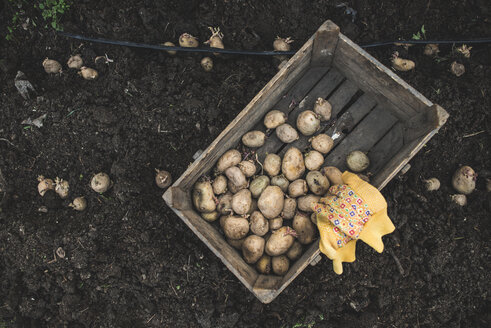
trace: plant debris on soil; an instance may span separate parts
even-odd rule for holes
[[[192,161],[197,150],[205,149],[276,73],[278,62],[273,58],[217,55],[211,73],[200,68],[201,54],[170,55],[166,52],[79,42],[59,36],[45,25],[32,2],[22,2],[22,13],[15,4],[22,1],[0,2],[0,313],[0,327],[490,327],[490,226],[491,198],[485,183],[490,174],[491,46],[473,45],[469,59],[449,45],[442,45],[437,57],[424,56],[424,46],[372,48],[368,51],[389,68],[393,51],[417,63],[414,70],[398,73],[403,79],[451,114],[446,126],[413,158],[409,172],[393,180],[383,191],[396,231],[383,239],[387,250],[381,255],[359,242],[356,262],[344,265],[344,274],[337,277],[326,259],[304,271],[272,304],[262,305],[162,201],[162,191],[155,183],[155,168],[164,168],[177,179]],[[491,7],[488,1],[350,1],[344,6],[324,1],[250,1],[246,0],[176,1],[73,1],[59,23],[66,31],[91,36],[157,44],[175,42],[184,31],[198,37],[201,44],[209,38],[208,26],[220,26],[226,48],[268,50],[277,35],[294,38],[293,49],[298,49],[327,18],[333,20],[348,37],[359,43],[410,37],[424,25],[427,39],[475,38],[489,36]],[[467,197],[468,205],[460,207],[452,202],[452,174],[461,165],[469,165],[479,174],[475,191]],[[37,191],[37,175],[62,178],[70,183],[69,199],[41,197]],[[99,78],[88,82],[65,64],[70,56],[80,54],[85,64],[98,70]],[[92,192],[89,179],[98,172],[106,172],[115,185],[103,194]],[[46,57],[62,62],[62,74],[46,74],[41,64]],[[32,85],[24,99],[18,92],[14,80],[20,70]],[[78,195],[87,199],[87,209],[81,213],[67,206]],[[4,36],[16,13],[22,22],[8,42]],[[423,180],[433,177],[442,181],[440,189],[428,193]],[[465,65],[465,73],[458,78],[449,71],[453,60]],[[23,125],[24,119],[44,117],[41,125]],[[93,61],[98,56],[105,56],[112,61]]]

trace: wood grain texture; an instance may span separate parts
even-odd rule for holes
[[[386,135],[369,151],[367,155],[370,160],[370,166],[368,172],[375,176],[386,164],[390,159],[398,153],[403,146],[404,142],[403,131],[403,125],[400,121],[394,125]]]
[[[278,294],[278,289],[281,287],[282,277],[277,276],[273,275],[259,275],[253,287],[253,292],[257,298],[261,300],[262,303],[267,304],[274,300]]]
[[[311,63],[312,66],[320,66],[329,67],[331,66],[335,50],[338,42],[340,29],[337,25],[332,22],[329,20],[324,22],[314,35]]]
[[[414,116],[409,120],[405,121],[404,128],[404,136],[405,144],[415,139],[424,135],[437,128],[438,128],[444,124],[448,118],[448,113],[444,109],[437,105],[433,105],[425,111],[418,114]]]

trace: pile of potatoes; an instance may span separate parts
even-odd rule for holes
[[[245,262],[255,266],[259,273],[283,275],[289,270],[290,264],[301,256],[305,245],[311,244],[317,237],[316,219],[312,212],[312,205],[327,193],[330,185],[342,183],[341,172],[335,167],[321,167],[324,162],[324,155],[332,149],[333,141],[327,134],[319,134],[310,140],[312,148],[304,154],[296,147],[290,146],[282,158],[275,153],[267,154],[262,164],[257,160],[245,159],[237,149],[230,149],[221,156],[216,164],[213,180],[205,177],[199,180],[194,186],[192,196],[194,206],[200,212],[203,219],[210,222],[217,221],[228,243],[242,253]],[[315,105],[323,107],[300,113],[297,122],[297,128],[302,134],[310,136],[319,130],[321,120],[330,119],[330,105],[322,99]],[[286,123],[287,115],[280,111],[274,110],[265,115],[264,124],[269,131],[274,130],[279,139],[286,143],[290,143],[299,138],[297,130]],[[242,143],[246,148],[248,153],[264,145],[267,137],[263,131],[251,131],[242,136]]]

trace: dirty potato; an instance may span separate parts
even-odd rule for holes
[[[275,132],[279,140],[280,140],[285,143],[291,143],[299,139],[299,136],[297,131],[290,125],[286,123],[281,125],[276,128]]]
[[[259,198],[261,194],[264,190],[269,185],[270,181],[269,177],[264,175],[260,176],[258,176],[252,180],[252,181],[249,186],[249,190],[251,191],[252,197],[257,198]]]
[[[284,219],[291,219],[294,217],[297,205],[297,201],[293,198],[287,198],[284,200],[284,204],[283,209],[281,215]]]
[[[329,188],[330,185],[328,180],[326,176],[324,176],[321,172],[317,171],[311,171],[307,174],[306,178],[307,184],[310,190],[311,191],[316,195],[324,196],[327,192]]]
[[[216,210],[216,204],[214,198],[213,189],[211,183],[208,181],[199,181],[194,186],[192,195],[193,203],[195,207],[199,212],[204,213],[210,213]]]
[[[250,160],[245,160],[241,162],[238,165],[239,168],[242,172],[247,178],[251,177],[256,173],[256,169],[257,169],[254,163],[254,161]]]
[[[231,192],[228,192],[224,194],[220,196],[219,195],[218,201],[217,210],[220,214],[224,215],[228,215],[232,213],[233,213],[232,207],[232,203],[233,195]]]
[[[256,269],[259,273],[267,275],[268,274],[271,272],[271,258],[269,255],[263,254],[263,255],[256,263]]]
[[[307,110],[300,113],[297,119],[297,128],[303,135],[308,136],[312,135],[319,130],[320,126],[320,122],[319,115],[314,112],[310,110]]]
[[[214,180],[212,184],[214,194],[216,195],[220,195],[225,193],[227,190],[227,178],[223,175],[218,175]]]
[[[308,195],[300,197],[297,200],[297,207],[300,211],[309,212],[313,212],[312,206],[320,200],[320,196],[312,195],[313,194],[308,194]]]
[[[324,158],[322,154],[316,150],[312,150],[305,154],[305,166],[308,170],[312,171],[320,169],[324,162]]]
[[[271,219],[279,216],[283,208],[284,202],[284,195],[280,188],[276,186],[268,186],[261,194],[258,201],[258,206],[261,212],[266,218]]]
[[[327,177],[331,185],[345,184],[344,183],[342,179],[342,173],[338,168],[331,166],[326,166],[328,167],[323,167],[320,171],[323,175]]]
[[[245,261],[249,264],[253,264],[257,262],[262,256],[264,252],[265,241],[262,237],[255,235],[251,235],[244,239],[242,246],[242,253]]]
[[[294,237],[295,231],[289,227],[284,226],[277,230],[273,232],[269,238],[266,242],[265,251],[268,255],[272,256],[276,256],[280,255],[285,254],[292,245],[295,239]]]
[[[332,107],[330,103],[326,100],[322,98],[318,98],[314,106],[314,111],[319,117],[321,121],[328,121],[331,117]]]
[[[303,213],[297,212],[294,218],[292,225],[297,234],[297,239],[300,243],[305,245],[312,243],[315,237],[316,228],[311,221],[309,215]]]
[[[305,165],[302,153],[300,151],[298,148],[293,147],[288,149],[284,156],[282,163],[282,173],[288,180],[293,181],[300,178],[304,174],[305,170]]]
[[[311,145],[313,149],[323,154],[327,154],[333,148],[334,142],[332,138],[329,135],[321,133],[321,134],[317,135],[310,139]]]
[[[303,249],[302,245],[299,241],[295,240],[293,244],[288,250],[286,254],[287,257],[292,261],[294,261],[298,259],[302,254]]]
[[[267,154],[263,165],[264,169],[268,175],[272,177],[278,175],[281,169],[281,157],[276,154]]]
[[[216,211],[212,211],[214,212],[206,213],[201,213],[201,217],[205,220],[209,222],[213,222],[217,220],[218,219],[220,214]]]
[[[242,251],[242,246],[246,238],[239,239],[237,240],[228,238],[226,239],[229,244],[236,249],[240,251],[241,249]]]
[[[285,255],[279,255],[281,256],[276,256],[272,257],[272,266],[273,272],[277,275],[282,276],[286,274],[288,272],[289,268],[289,260],[287,256]]]
[[[266,135],[261,131],[251,131],[247,133],[242,137],[242,142],[246,147],[253,148],[258,148],[264,145],[266,139]]]
[[[264,125],[265,125],[267,129],[274,129],[281,125],[285,123],[287,119],[287,115],[285,113],[278,110],[273,110],[269,112],[265,115],[264,121]]]
[[[279,176],[274,176],[271,180],[271,185],[274,185],[280,187],[280,188],[285,194],[287,191],[289,186],[289,182],[288,179],[285,178],[284,175],[277,175]]]
[[[224,153],[219,159],[217,163],[217,171],[219,172],[223,172],[228,168],[237,165],[241,162],[242,158],[240,153],[239,151],[235,149],[231,149]]]
[[[247,219],[239,216],[229,216],[224,220],[223,227],[224,232],[227,238],[233,239],[238,240],[236,239],[241,239],[245,237],[249,231],[249,223]]]
[[[239,215],[246,215],[249,210],[251,206],[252,200],[251,192],[247,189],[242,189],[232,196],[232,208],[235,213]]]
[[[294,198],[301,196],[306,195],[308,191],[307,182],[303,179],[298,179],[289,184],[288,191],[288,193],[289,197]]]
[[[270,231],[274,231],[282,227],[283,225],[283,219],[282,217],[278,217],[276,218],[267,220],[269,221],[269,229]]]
[[[240,169],[236,166],[232,166],[225,170],[225,174],[228,179],[231,183],[232,184],[237,187],[238,190],[244,189],[248,186],[248,182],[245,176]]]
[[[250,221],[250,229],[253,234],[260,236],[264,236],[269,230],[269,221],[265,218],[264,217],[261,212],[257,211],[255,211],[251,214]]]

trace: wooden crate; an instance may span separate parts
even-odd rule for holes
[[[342,34],[333,22],[327,20],[306,43],[252,100],[217,138],[163,195],[164,200],[191,229],[222,261],[253,294],[263,303],[271,302],[312,262],[319,260],[318,242],[314,242],[292,266],[284,277],[258,274],[254,267],[246,264],[239,253],[228,244],[220,232],[212,225],[203,220],[193,207],[191,199],[191,190],[197,180],[212,169],[220,156],[226,151],[237,146],[245,133],[251,130],[265,130],[262,120],[265,114],[272,109],[278,109],[288,114],[288,122],[294,127],[298,115],[302,110],[312,109],[318,96],[327,99],[332,105],[332,120],[320,130],[332,136],[334,129],[341,130],[341,134],[335,141],[335,148],[325,157],[325,165],[335,166],[342,170],[346,169],[345,156],[353,150],[360,150],[368,153],[371,163],[368,171],[372,174],[370,182],[381,190],[443,125],[449,115],[444,110],[427,99],[395,74]],[[269,136],[265,145],[257,151],[261,162],[267,153],[284,154],[288,148],[294,146],[302,150],[308,146],[308,137],[303,137],[289,145],[283,144],[274,133]]]

